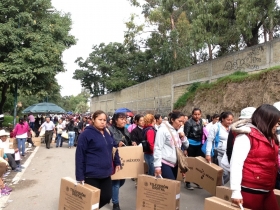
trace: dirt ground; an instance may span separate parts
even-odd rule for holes
[[[202,110],[204,118],[208,114],[212,115],[216,113],[220,113],[224,111],[232,111],[236,118],[238,118],[242,109],[249,106],[257,107],[265,103],[272,104],[276,102],[280,101],[280,73],[279,69],[274,71],[269,71],[263,74],[257,79],[246,79],[242,82],[236,82],[224,83],[218,87],[218,85],[213,88],[204,90],[198,90],[197,94],[195,95],[194,99],[187,101],[186,106],[180,110],[189,115],[194,107],[198,107]]]

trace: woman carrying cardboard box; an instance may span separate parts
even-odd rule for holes
[[[174,111],[169,114],[169,118],[167,122],[162,123],[157,132],[155,141],[154,150],[154,158],[155,176],[160,176],[160,174],[164,178],[175,180],[177,179],[178,168],[176,150],[175,146],[176,144],[181,148],[182,144],[186,150],[189,145],[189,143],[184,133],[185,132],[177,133],[177,132],[181,126],[184,121],[184,114],[178,111]]]
[[[252,123],[249,123],[242,127],[238,128],[232,128],[233,131],[239,134],[236,138],[234,142],[233,150],[230,165],[230,180],[232,192],[232,202],[238,205],[242,205],[246,208],[254,210],[275,210],[279,209],[273,189],[274,189],[278,167],[278,153],[279,143],[276,134],[276,130],[279,125],[280,117],[280,113],[274,106],[267,104],[263,104],[262,106],[258,107],[252,116]]]
[[[83,132],[79,136],[76,152],[76,180],[80,182],[84,182],[97,188],[101,189],[99,208],[101,208],[108,203],[109,203],[112,197],[112,185],[111,176],[113,172],[115,166],[116,171],[120,170],[120,161],[118,151],[115,152],[114,159],[112,157],[112,153],[113,147],[117,148],[118,146],[113,138],[110,133],[106,131],[106,127],[107,117],[103,111],[99,110],[92,115],[92,119],[93,125],[87,126]]]

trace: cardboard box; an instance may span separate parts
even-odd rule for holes
[[[185,173],[185,181],[188,182],[194,182],[194,171],[195,161],[196,161],[195,157],[186,157],[188,165],[189,170],[190,169],[189,171]],[[178,169],[178,173],[177,178],[178,181],[182,181],[183,179],[183,175],[180,171],[179,167]]]
[[[61,179],[61,180],[59,203],[59,205],[58,210],[73,210],[71,209],[80,210],[99,210],[100,191],[99,189],[94,187],[87,184],[83,185],[80,184],[76,185],[76,181],[74,179],[67,177],[65,177]]]
[[[204,210],[241,210],[239,209],[241,208],[236,205],[219,198],[215,197],[209,197],[211,198],[206,198],[205,201]],[[244,208],[244,210],[248,210],[250,209]]]
[[[280,190],[274,189],[274,193],[276,197],[277,202],[280,209]]]
[[[139,174],[144,174],[144,163],[143,165],[144,159],[144,155],[142,147],[132,146],[128,146],[126,147],[119,147],[118,150],[120,158],[121,164],[121,170],[111,176],[112,180],[125,179],[133,178],[137,178]]]
[[[222,181],[223,169],[220,167],[214,164],[210,164],[202,157],[196,157],[195,164],[194,172],[193,176],[194,180],[193,182],[199,185],[204,189],[206,190],[214,196],[216,195],[216,186],[220,186],[222,185]]]
[[[137,193],[136,210],[179,210],[180,204],[180,189],[181,185],[179,181],[167,179],[156,178],[152,176],[144,175],[138,175]]]
[[[41,137],[36,137],[32,138],[32,140],[35,146],[41,146]]]
[[[232,190],[230,188],[223,186],[217,186],[216,189],[216,197],[220,198],[227,201],[231,202],[231,200]]]

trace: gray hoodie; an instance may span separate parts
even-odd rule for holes
[[[175,165],[177,162],[177,158],[175,146],[170,133],[166,126],[168,126],[173,135],[176,140],[178,146],[181,148],[182,144],[187,149],[189,145],[189,143],[186,136],[182,139],[179,138],[179,135],[172,125],[170,125],[167,121],[166,124],[162,123],[158,130],[156,134],[154,149],[154,167],[161,167],[162,165],[162,160],[164,160],[170,163]]]

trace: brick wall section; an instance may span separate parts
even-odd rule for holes
[[[232,54],[183,69],[161,76],[122,90],[118,92],[108,94],[92,98],[91,103],[91,112],[100,109],[111,114],[113,114],[116,109],[123,107],[129,108],[136,113],[159,113],[166,115],[173,109],[173,105],[177,100],[186,90],[189,85],[195,82],[210,82],[214,81],[218,78],[231,74],[237,71],[245,71],[251,73],[271,67],[271,66],[280,65],[280,39],[275,39],[275,40],[240,51]]]

